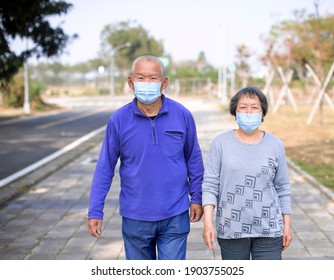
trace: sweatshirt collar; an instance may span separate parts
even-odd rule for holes
[[[162,105],[159,112],[159,115],[163,114],[168,113],[168,98],[166,98],[164,94],[161,95],[162,101]],[[137,115],[144,116],[144,115],[139,109],[137,105],[137,100],[135,97],[132,101],[132,108],[133,112]]]

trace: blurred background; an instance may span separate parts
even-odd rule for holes
[[[229,98],[243,86],[253,85],[262,89],[269,99],[270,111],[263,125],[263,129],[273,132],[284,140],[288,155],[293,161],[315,177],[327,187],[334,188],[334,90],[333,86],[334,56],[334,0],[282,0],[278,1],[248,0],[221,1],[217,0],[168,1],[134,0],[121,1],[111,0],[83,1],[12,0],[0,2],[0,23],[0,118],[2,123],[21,117],[61,111],[64,107],[78,110],[87,117],[87,111],[100,106],[111,107],[121,105],[119,98],[124,97],[131,101],[132,94],[127,85],[127,78],[132,61],[139,56],[149,54],[160,57],[166,67],[170,83],[166,94],[178,98],[214,98],[221,103],[222,110],[226,110]],[[16,168],[4,172],[4,163],[18,151],[13,145],[18,136],[13,134],[9,142],[9,131],[0,125],[1,140],[2,172],[1,179],[24,167],[28,162],[19,166],[22,156],[13,163]],[[79,134],[74,134],[79,125],[72,125],[69,131],[63,128],[57,134],[72,141],[96,127],[88,127]],[[71,142],[63,142],[56,146],[51,138],[43,144],[49,147],[54,146],[52,150],[44,150],[39,159]],[[104,110],[104,115],[100,115],[100,125],[106,122],[111,112]],[[43,127],[53,127],[61,121],[52,120],[54,124]],[[39,137],[37,132],[34,139]]]

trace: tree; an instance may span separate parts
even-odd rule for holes
[[[101,33],[101,53],[104,58],[109,58],[111,49],[125,43],[130,42],[131,46],[123,49],[117,52],[117,56],[115,56],[115,64],[121,69],[129,69],[133,60],[142,55],[149,54],[156,56],[162,56],[164,53],[163,45],[161,41],[156,40],[154,37],[150,36],[147,30],[143,26],[139,24],[135,21],[121,21],[123,22],[118,22],[105,26]]]
[[[262,60],[272,68],[280,66],[286,69],[293,69],[295,74],[294,78],[301,80],[305,90],[305,83],[308,71],[306,66],[310,65],[320,82],[323,83],[333,62],[334,54],[334,15],[320,16],[319,10],[320,0],[314,0],[315,11],[316,10],[314,14],[306,15],[305,11],[294,11],[295,19],[284,21],[272,27],[270,34],[266,39],[267,51]],[[320,98],[320,123],[322,122],[323,116],[323,97]]]
[[[196,63],[197,71],[201,74],[203,74],[213,70],[213,68],[208,62],[206,58],[205,52],[201,51],[198,56]]]
[[[304,77],[306,72],[305,65],[307,63],[311,65],[319,77],[322,82],[333,61],[334,53],[334,15],[330,15],[325,17],[320,17],[318,12],[312,15],[306,16],[305,11],[295,11],[295,20],[284,21],[273,26],[269,35],[265,40],[267,47],[266,53],[262,58],[265,63],[273,68],[279,66],[296,70],[300,79]]]
[[[0,0],[0,87],[6,87],[13,77],[18,71],[28,57],[35,55],[37,57],[45,56],[50,57],[60,55],[71,40],[77,37],[77,35],[70,36],[64,33],[60,26],[53,28],[48,21],[48,17],[56,15],[66,14],[72,6],[64,1],[40,0]],[[11,41],[17,38],[28,40],[32,43],[31,47],[17,54],[10,47]]]
[[[248,61],[251,56],[249,49],[246,45],[242,44],[236,46],[236,52],[237,50],[236,59],[237,59],[236,66],[238,75],[236,75],[240,78],[242,86],[242,87],[246,86],[251,75],[250,70],[249,62]]]

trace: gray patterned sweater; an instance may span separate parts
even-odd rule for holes
[[[266,132],[262,140],[256,144],[247,144],[240,141],[235,137],[234,131],[230,130],[217,136],[212,143],[207,157],[202,188],[202,205],[210,204],[216,207],[216,219],[217,237],[226,239],[233,238],[264,237],[278,237],[283,235],[283,221],[282,214],[291,214],[291,198],[290,185],[284,145],[280,139],[270,133]]]

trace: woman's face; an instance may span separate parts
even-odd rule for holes
[[[247,95],[243,95],[239,100],[237,106],[236,111],[240,113],[248,113],[246,114],[254,113],[258,113],[262,112],[261,102],[260,101],[257,95],[253,95],[251,96]]]

